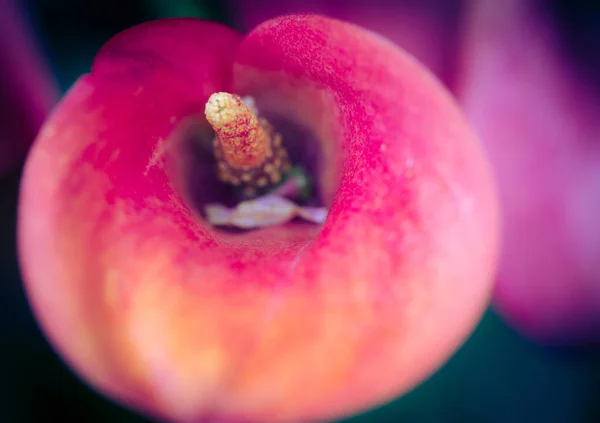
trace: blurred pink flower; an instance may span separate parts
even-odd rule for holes
[[[597,95],[586,87],[559,46],[560,40],[549,19],[534,8],[534,2],[485,0],[472,2],[464,44],[462,86],[458,89],[460,101],[487,148],[499,182],[504,218],[504,247],[495,295],[496,306],[509,321],[526,333],[538,339],[554,341],[571,341],[587,339],[600,333],[600,185],[600,103]]]
[[[600,102],[575,75],[565,54],[560,52],[560,40],[540,2],[483,0],[462,1],[383,1],[292,0],[285,2],[232,1],[240,25],[245,29],[273,15],[296,12],[317,12],[346,20],[369,28],[397,43],[419,59],[454,91],[486,147],[494,165],[503,203],[504,225],[504,245],[495,298],[498,310],[520,331],[541,342],[577,342],[597,337],[600,330],[600,174],[600,145],[596,142],[600,136]]]
[[[27,21],[20,9],[6,0],[0,0],[0,174],[15,166],[22,160],[48,112],[58,97],[58,90],[36,43]]]

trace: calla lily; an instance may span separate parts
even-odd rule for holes
[[[144,413],[177,422],[221,421],[286,422],[332,419],[382,403],[411,389],[443,364],[467,337],[487,305],[495,267],[498,231],[497,203],[490,171],[481,149],[449,93],[421,65],[391,43],[353,25],[313,15],[281,17],[261,24],[244,37],[219,24],[192,19],[171,19],[145,23],[115,36],[97,54],[90,74],[80,77],[45,123],[26,162],[21,190],[18,235],[20,260],[27,291],[36,314],[49,339],[66,361],[96,389]],[[203,112],[210,95],[221,92],[254,97],[257,111],[275,111],[306,130],[318,140],[317,187],[328,213],[322,225],[295,221],[234,233],[209,224],[198,201],[218,199],[210,176],[214,163],[202,166],[192,153],[195,134],[212,133]],[[234,136],[212,121],[219,137]],[[285,139],[294,162],[293,139]]]
[[[0,7],[0,173],[10,170],[23,160],[30,145],[33,141],[46,116],[58,97],[58,91],[51,78],[50,73],[39,52],[38,46],[30,33],[25,19],[20,10],[9,2],[1,1]]]
[[[511,325],[530,338],[546,343],[574,343],[599,341],[600,328],[600,268],[597,264],[600,256],[600,220],[596,211],[600,206],[600,155],[593,146],[600,130],[597,119],[600,100],[592,82],[586,85],[550,17],[551,2],[475,0],[471,1],[354,1],[324,0],[257,3],[245,0],[231,1],[241,27],[247,27],[278,14],[304,12],[320,12],[365,26],[385,36],[417,57],[453,91],[484,144],[492,162],[501,194],[503,239],[500,267],[494,298],[496,307]],[[581,54],[598,57],[592,47]]]

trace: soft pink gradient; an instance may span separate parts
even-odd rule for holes
[[[51,108],[58,98],[58,91],[50,72],[22,11],[7,0],[0,0],[0,174],[15,167],[23,160],[30,145]]]

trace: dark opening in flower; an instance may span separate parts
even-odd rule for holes
[[[320,153],[318,144],[307,130],[280,115],[270,113],[268,118],[260,112],[253,98],[220,92],[212,95],[206,104],[205,115],[214,132],[210,133],[197,124],[183,124],[184,131],[178,130],[175,136],[183,139],[186,152],[174,155],[179,160],[188,156],[188,165],[174,164],[174,168],[187,168],[189,173],[181,178],[194,208],[205,216],[208,222],[214,226],[249,229],[282,224],[292,220],[301,220],[321,224],[327,216],[327,210],[315,184],[320,179],[319,164]],[[282,127],[286,138],[278,131]],[[292,152],[291,158],[287,149]]]

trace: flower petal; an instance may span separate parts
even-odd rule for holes
[[[53,343],[68,361],[94,385],[130,404],[160,415],[169,413],[148,394],[152,383],[160,384],[160,389],[169,390],[170,383],[161,374],[162,370],[147,356],[140,358],[140,349],[156,356],[156,349],[142,339],[149,328],[157,342],[168,343],[163,337],[175,337],[179,330],[161,321],[168,334],[154,324],[149,307],[180,313],[186,308],[172,309],[170,301],[178,294],[162,295],[161,305],[149,303],[148,291],[138,288],[158,289],[181,278],[166,274],[165,261],[169,250],[151,250],[162,238],[180,245],[194,243],[195,254],[202,254],[212,239],[203,233],[166,176],[164,164],[171,132],[186,116],[203,113],[204,103],[212,92],[230,89],[231,60],[241,37],[222,25],[189,19],[174,19],[143,24],[118,35],[98,53],[91,75],[81,77],[63,99],[43,127],[28,158],[23,176],[19,209],[19,256],[24,279],[34,310]],[[203,351],[190,344],[186,354],[203,358]]]
[[[351,359],[343,386],[322,382],[333,378],[334,368],[313,378],[305,369],[316,369],[323,365],[307,356],[295,377],[306,385],[321,387],[303,392],[281,415],[310,417],[337,415],[352,406],[363,405],[407,390],[443,362],[472,327],[481,312],[493,276],[497,236],[497,209],[490,171],[479,146],[449,95],[420,65],[386,41],[355,26],[316,16],[291,16],[268,21],[250,33],[241,44],[234,73],[234,88],[240,93],[253,96],[261,110],[277,110],[305,125],[320,139],[327,166],[322,169],[321,186],[325,187],[325,201],[332,206],[321,232],[295,262],[295,273],[308,275],[323,299],[335,294],[335,300],[317,307],[314,295],[293,294],[311,310],[311,321],[304,319],[287,328],[315,345],[314,357],[319,357],[316,341],[332,338],[345,347],[344,352],[330,352],[331,357]],[[286,351],[299,345],[286,345],[283,337],[262,341],[256,349]],[[344,327],[326,329],[322,323],[343,316],[356,333]],[[249,360],[239,373],[269,372]],[[265,387],[247,382],[246,392],[260,392]],[[294,312],[286,306],[272,321]],[[280,300],[293,296],[287,292]]]
[[[291,13],[298,14],[307,13],[320,14],[350,22],[375,32],[387,38],[413,55],[447,85],[453,87],[456,60],[454,56],[458,51],[460,15],[463,0],[429,0],[425,1],[403,0],[371,0],[367,2],[363,0],[265,0],[258,2],[251,0],[231,0],[231,11],[244,29],[250,29],[267,19]]]

